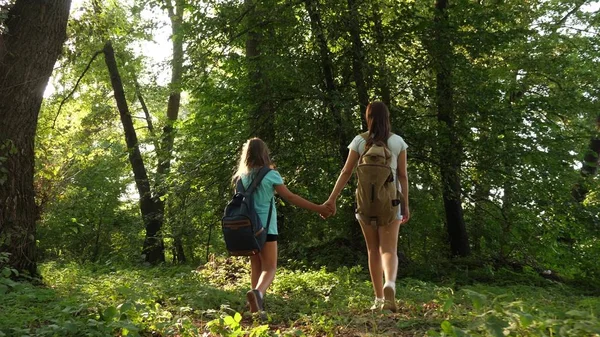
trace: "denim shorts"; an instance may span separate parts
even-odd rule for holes
[[[398,210],[396,215],[395,220],[402,220],[403,218],[403,217],[401,213],[401,207],[398,207]],[[355,215],[356,219],[360,221],[362,219],[362,215],[358,213],[355,213]]]

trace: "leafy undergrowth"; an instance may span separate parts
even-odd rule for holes
[[[483,284],[461,287],[442,286],[413,279],[398,280],[397,288],[400,309],[398,313],[371,311],[372,292],[367,272],[359,268],[341,268],[334,272],[322,270],[279,270],[275,282],[265,300],[267,314],[261,317],[248,314],[244,296],[249,284],[248,263],[242,259],[224,259],[211,262],[197,269],[184,266],[151,268],[47,263],[40,266],[46,287],[38,287],[25,283],[16,283],[6,278],[11,272],[5,268],[0,273],[0,336],[496,336],[600,336],[600,298],[584,296],[576,290],[550,281],[543,287],[516,285],[492,286]]]

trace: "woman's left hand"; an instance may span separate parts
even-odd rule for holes
[[[409,207],[406,207],[404,210],[404,214],[402,214],[402,219],[400,225],[404,224],[408,222],[410,218],[410,212]]]
[[[331,214],[329,215],[334,216],[336,213],[336,201],[334,200],[328,199],[323,205],[327,207],[331,212]]]
[[[319,209],[319,214],[323,219],[327,219],[332,213],[331,209],[324,204],[323,204],[319,206],[320,210]]]

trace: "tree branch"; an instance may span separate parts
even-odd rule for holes
[[[73,95],[83,77],[89,69],[92,63],[99,54],[103,53],[103,51],[97,51],[92,57],[88,63],[86,67],[78,79],[75,85],[71,91],[61,102],[53,122],[52,129],[54,129],[56,124],[57,119],[65,102]]]
[[[554,32],[555,32],[567,21],[569,17],[579,10],[587,1],[584,0],[575,5],[575,7],[568,12],[565,16],[554,25]]]
[[[138,82],[136,78],[135,81],[135,87],[136,95],[140,104],[145,115],[145,118],[147,122],[149,131],[153,134],[154,134],[154,127],[152,123],[151,116],[148,109],[144,99],[141,93],[140,87]]]

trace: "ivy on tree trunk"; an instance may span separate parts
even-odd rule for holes
[[[34,174],[34,143],[39,113],[45,89],[66,37],[66,29],[71,0],[42,1],[17,0],[9,11],[5,24],[5,29],[0,37],[0,114],[0,251],[11,253],[9,263],[14,269],[33,275],[37,275],[36,240],[36,223],[38,213],[34,198],[33,178]]]

